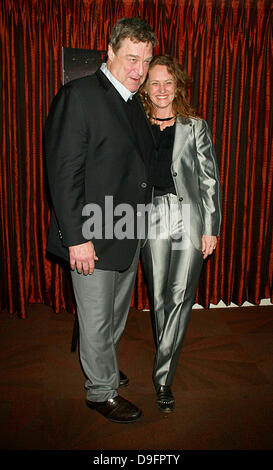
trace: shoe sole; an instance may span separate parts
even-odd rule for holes
[[[173,412],[174,411],[174,407],[172,408],[165,408],[165,409],[161,407],[157,402],[156,404],[157,408],[164,413],[168,413],[168,414]]]
[[[128,386],[129,384],[129,379],[128,381],[124,383],[120,383],[118,388],[124,388]]]
[[[130,420],[117,420],[106,416],[97,409],[96,408],[95,406],[90,404],[91,403],[86,402],[87,407],[98,412],[100,414],[106,419],[112,422],[122,424],[129,424],[134,423],[140,420],[143,416],[143,412],[139,412],[141,413],[134,419]]]
[[[141,413],[138,417],[133,420],[127,421],[121,421],[109,418],[105,418],[112,422],[120,424],[132,424],[138,421],[143,417],[143,413]]]

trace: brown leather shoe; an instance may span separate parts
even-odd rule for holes
[[[119,373],[120,375],[120,379],[119,388],[122,388],[128,386],[129,382],[129,380],[127,376],[120,370]]]
[[[134,405],[119,395],[115,397],[103,402],[95,402],[88,400],[86,402],[87,406],[97,411],[101,414],[106,418],[113,422],[126,424],[135,422],[139,420],[142,415],[142,411]]]
[[[156,404],[158,408],[162,411],[166,413],[170,413],[174,411],[175,400],[171,390],[171,387],[166,385],[157,385],[156,388],[157,397]]]

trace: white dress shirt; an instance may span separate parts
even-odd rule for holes
[[[126,88],[123,84],[116,79],[108,69],[106,65],[106,63],[102,63],[100,69],[106,76],[116,89],[122,97],[126,102],[133,97],[136,92],[133,92],[133,93]]]

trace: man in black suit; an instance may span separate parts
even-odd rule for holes
[[[117,393],[117,389],[128,384],[128,379],[118,368],[116,348],[126,323],[137,270],[140,246],[138,221],[140,213],[137,207],[150,203],[152,194],[151,173],[154,157],[154,143],[147,119],[136,92],[145,79],[156,41],[156,37],[148,24],[139,18],[123,18],[117,22],[113,29],[108,47],[108,59],[95,74],[69,82],[60,89],[51,106],[45,129],[45,146],[49,185],[53,204],[47,247],[48,251],[68,261],[70,264],[80,330],[80,359],[86,376],[87,404],[111,421],[125,423],[135,422],[141,417],[142,411]]]

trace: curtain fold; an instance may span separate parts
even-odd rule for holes
[[[272,169],[272,98],[273,94],[272,53],[273,6],[271,0],[118,0],[43,0],[2,0],[0,7],[1,66],[1,116],[0,201],[1,281],[0,308],[25,319],[30,303],[44,303],[51,306],[57,313],[64,309],[74,313],[75,309],[69,271],[48,257],[45,252],[50,210],[50,203],[45,175],[43,148],[43,128],[50,104],[62,83],[62,46],[76,48],[106,50],[112,26],[120,18],[126,16],[140,16],[149,22],[158,35],[159,43],[155,52],[175,55],[187,70],[192,80],[189,97],[201,116],[207,120],[212,130],[221,176],[223,219],[217,250],[204,265],[195,301],[205,307],[222,300],[227,304],[233,302],[240,305],[246,300],[257,305],[263,297],[273,300],[272,291],[273,252],[272,247]],[[140,309],[150,307],[140,265],[131,305]]]

